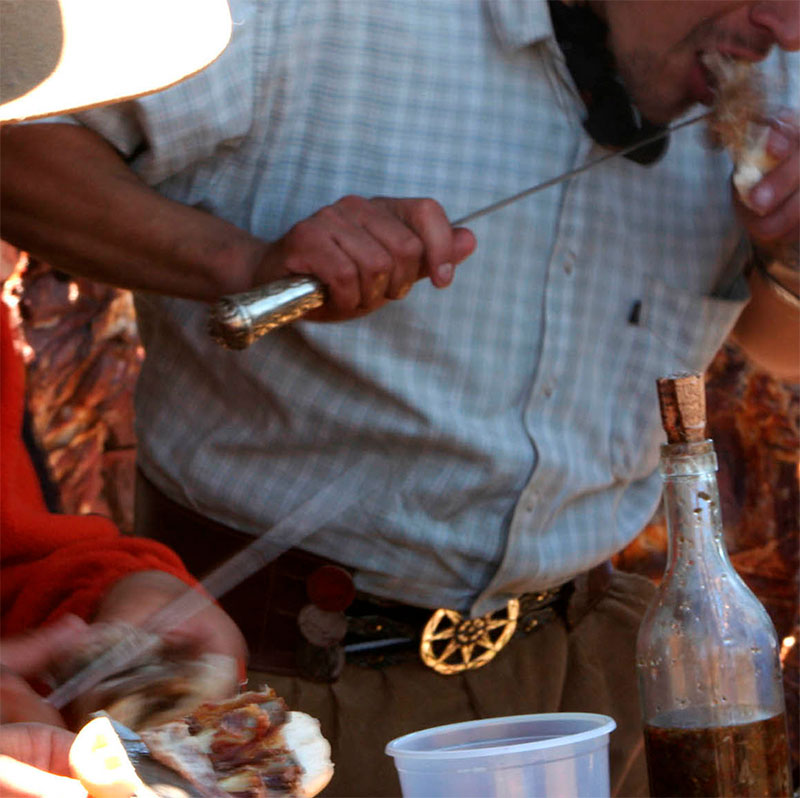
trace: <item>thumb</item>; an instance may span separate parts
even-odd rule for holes
[[[83,638],[88,627],[84,621],[73,615],[65,615],[54,623],[11,638],[4,639],[0,645],[0,664],[24,676],[33,676],[48,666],[52,660],[67,650],[73,649]]]
[[[454,229],[453,234],[453,252],[454,264],[459,264],[473,253],[477,246],[477,242],[473,233],[467,228],[459,227]]]
[[[56,795],[62,798],[87,798],[87,792],[77,780],[53,774],[36,768],[5,755],[0,755],[0,794],[9,798],[51,798]]]

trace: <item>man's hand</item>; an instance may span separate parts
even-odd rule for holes
[[[4,639],[0,645],[0,722],[5,723],[24,721],[35,721],[63,727],[64,723],[58,711],[33,690],[24,677],[33,677],[46,670],[49,665],[72,650],[84,637],[87,627],[83,621],[74,616],[65,616],[55,623],[15,637]]]
[[[746,205],[734,192],[738,215],[753,242],[768,250],[783,242],[796,245],[800,234],[800,126],[797,115],[791,112],[785,112],[769,122],[771,129],[766,150],[778,162],[749,192]]]
[[[770,171],[749,191],[744,203],[734,192],[737,212],[753,243],[762,250],[765,256],[788,262],[797,257],[798,238],[800,233],[800,127],[796,114],[786,113],[771,121],[767,147],[768,153],[776,163]],[[800,378],[800,341],[797,309],[776,293],[758,272],[754,271],[750,279],[751,299],[744,309],[735,326],[732,337],[756,365],[779,379],[794,381]],[[797,292],[800,282],[797,275],[787,270],[788,280],[783,286],[792,292]]]
[[[161,571],[145,571],[132,574],[121,579],[112,586],[100,604],[94,620],[98,622],[124,621],[139,627],[153,615],[187,590],[188,586],[178,578]],[[209,603],[206,607],[172,630],[168,635],[169,639],[189,647],[199,653],[207,652],[224,654],[233,657],[242,664],[246,661],[247,651],[243,636],[236,625],[226,613],[215,604]]]
[[[427,276],[438,289],[450,285],[455,267],[475,250],[475,237],[466,228],[453,228],[440,205],[433,200],[345,197],[300,222],[276,241],[268,242],[198,208],[171,201],[140,180],[110,144],[88,128],[74,125],[47,123],[34,125],[5,125],[0,132],[3,143],[2,195],[4,204],[3,239],[61,269],[115,285],[205,301],[216,301],[220,296],[242,292],[292,274],[313,275],[328,287],[330,298],[326,306],[310,316],[322,321],[351,318],[379,308],[385,301],[402,297],[417,280]],[[98,226],[96,219],[113,220],[113,224]],[[68,202],[61,187],[69,187]],[[81,215],[71,211],[80,205]]]
[[[69,750],[75,735],[63,729],[39,723],[13,723],[0,727],[0,794],[6,798],[86,798],[87,792],[77,780],[68,777],[70,772],[68,760]]]
[[[452,280],[455,267],[475,250],[476,243],[473,234],[465,228],[452,228],[441,205],[431,199],[400,199],[347,196],[298,223],[284,236],[268,246],[256,273],[256,282],[266,282],[287,274],[308,274],[316,277],[328,287],[329,297],[326,307],[308,316],[317,320],[340,320],[357,316],[378,309],[388,300],[403,298],[420,278],[429,277],[434,286],[444,289]]]

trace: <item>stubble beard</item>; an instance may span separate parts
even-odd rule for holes
[[[680,116],[698,102],[691,96],[687,82],[696,54],[708,49],[714,49],[726,40],[731,40],[735,37],[720,28],[715,20],[706,20],[695,27],[675,46],[661,55],[643,46],[634,48],[617,60],[618,72],[634,104],[641,114],[651,122],[657,124],[666,124]]]
[[[668,64],[660,65],[651,53],[643,49],[630,52],[624,62],[618,65],[618,72],[627,91],[637,109],[646,119],[655,124],[666,124],[679,116],[695,103],[687,94],[685,87],[685,77],[677,73],[677,68],[671,71]]]

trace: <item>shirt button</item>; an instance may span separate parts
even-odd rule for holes
[[[547,398],[551,397],[553,393],[553,389],[551,385],[549,384],[548,384],[543,387],[542,391],[543,395]]]
[[[573,268],[573,261],[568,257],[564,262],[563,266],[564,272],[568,275],[572,274]]]

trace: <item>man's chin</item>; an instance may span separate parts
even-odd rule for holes
[[[698,101],[694,99],[685,99],[680,102],[675,103],[668,107],[651,105],[638,106],[638,110],[649,122],[655,125],[662,125],[666,126],[685,115],[689,110],[698,105]]]
[[[666,125],[683,116],[692,108],[700,104],[709,104],[713,102],[714,96],[704,71],[701,67],[699,61],[693,61],[688,70],[681,72],[674,70],[669,73],[670,80],[669,85],[665,79],[658,81],[642,82],[631,90],[631,94],[638,110],[647,120],[656,125]]]

